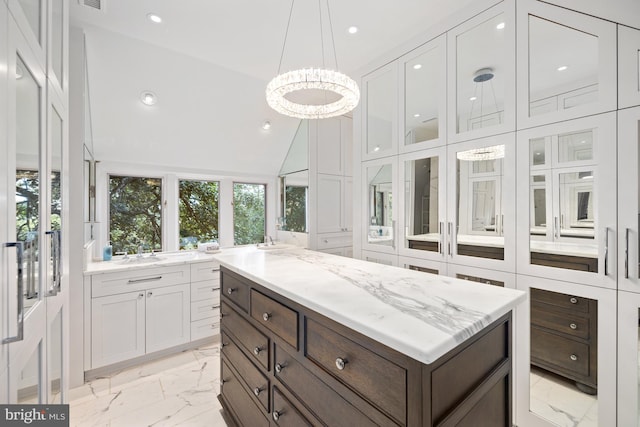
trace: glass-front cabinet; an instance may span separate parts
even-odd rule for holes
[[[518,132],[518,146],[525,148],[518,160],[518,216],[520,220],[518,234],[519,248],[529,248],[518,252],[520,272],[586,284],[616,288],[616,226],[615,211],[610,208],[616,204],[615,183],[616,145],[615,112],[602,115]]]
[[[618,108],[626,108],[640,105],[640,30],[618,25],[618,76],[619,80],[618,91]]]
[[[616,25],[609,22],[549,5],[539,1],[527,0],[521,3],[526,6],[518,16],[518,70],[526,70],[528,78],[518,78],[518,129],[612,110],[616,109]]]
[[[398,123],[397,117],[398,81],[398,62],[393,62],[364,77],[362,81],[362,89],[363,95],[360,102],[363,108],[362,133],[364,143],[362,155],[364,159],[371,159],[391,155],[397,153],[398,141],[397,135]]]
[[[363,183],[367,190],[363,192],[363,212],[365,216],[364,221],[366,232],[364,249],[374,251],[390,253],[396,253],[397,235],[396,221],[398,213],[394,196],[396,189],[397,157],[376,160],[363,163]]]

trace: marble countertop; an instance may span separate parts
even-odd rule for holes
[[[526,294],[522,291],[480,284],[444,276],[440,276],[302,249],[260,251],[253,246],[226,250],[214,256],[221,264],[275,292],[423,363],[430,364],[461,343],[526,300]]]
[[[532,253],[533,252],[582,257],[593,258],[598,258],[598,246],[592,243],[580,243],[558,242],[535,240],[531,240],[530,245]]]
[[[504,247],[504,236],[486,235],[466,235],[460,234],[456,236],[458,244],[491,247]],[[407,236],[407,240],[422,241],[437,242],[440,237],[438,233],[430,233],[426,234],[414,235]]]
[[[143,268],[158,266],[165,266],[185,264],[200,262],[215,261],[214,254],[195,251],[182,251],[178,252],[161,252],[152,257],[147,253],[141,258],[137,258],[136,255],[130,255],[128,260],[124,260],[122,256],[115,257],[110,261],[95,261],[87,263],[87,266],[84,271],[84,275],[89,275]]]

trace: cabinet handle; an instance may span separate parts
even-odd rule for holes
[[[285,367],[287,365],[285,365],[278,363],[275,365],[275,369],[276,373],[281,373]]]
[[[253,392],[255,396],[259,396],[261,392],[262,390],[263,392],[264,388],[256,387],[253,390]]]
[[[216,329],[216,324],[215,323],[211,325],[211,329]]]
[[[23,295],[24,291],[23,274],[23,259],[24,247],[23,242],[11,242],[9,243],[4,243],[3,247],[7,248],[14,247],[16,248],[17,278],[17,332],[15,336],[5,338],[2,340],[2,344],[6,344],[15,342],[22,341],[24,337],[24,304]]]
[[[48,297],[57,295],[60,288],[59,275],[58,271],[60,266],[59,261],[59,231],[46,231],[44,235],[50,236],[50,243],[52,263],[52,281],[51,286],[46,295],[44,295]]]
[[[577,328],[577,324],[573,323],[572,322],[569,326],[572,330],[576,330]]]
[[[156,281],[162,279],[162,276],[156,276],[156,277],[137,279],[132,279],[128,280],[129,285],[130,284],[147,282],[152,281]]]
[[[276,422],[278,422],[279,419],[282,414],[282,412],[280,411],[273,411],[272,416],[273,420]]]
[[[578,300],[576,297],[571,297],[570,299],[570,303],[573,304],[577,304]]]
[[[443,249],[444,235],[444,224],[443,222],[439,222],[439,236],[438,247],[438,251],[440,255],[444,255]]]
[[[604,258],[604,275],[607,276],[608,274],[608,263],[609,243],[609,227],[605,227],[605,237]]]
[[[138,298],[139,299],[143,298],[144,297],[144,293],[140,292],[142,293],[139,293]]]
[[[323,241],[324,243],[328,243],[328,239],[324,239]]]
[[[210,271],[214,273],[219,271],[219,268],[214,268]]]
[[[147,297],[151,297],[153,294],[150,290],[147,294]]]
[[[554,218],[554,234],[556,239],[560,238],[559,237],[558,224],[558,218],[556,215]]]
[[[396,225],[396,220],[392,220],[392,247],[395,251],[396,247]]]
[[[256,346],[253,350],[254,355],[259,356],[260,352],[261,354],[262,349],[263,348]]]
[[[222,349],[223,348],[229,345],[229,343],[222,342],[221,345]]]
[[[447,244],[448,250],[448,255],[451,256],[452,256],[451,244],[452,238],[452,222],[448,222],[447,225],[447,230],[448,240]]]
[[[271,316],[271,314],[266,312],[262,314],[263,321],[265,321],[266,322],[270,320]]]
[[[573,353],[570,357],[571,360],[573,361],[577,361],[578,359],[578,357],[574,354]]]
[[[626,227],[625,234],[625,260],[624,264],[625,268],[625,279],[629,279],[629,239],[630,229]]]
[[[348,362],[348,360],[344,358],[338,357],[335,362],[335,364],[338,370],[344,370],[346,365]]]
[[[231,294],[236,290],[233,288],[228,288],[227,290],[227,294],[229,295],[233,295]]]

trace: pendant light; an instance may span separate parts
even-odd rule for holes
[[[356,82],[346,75],[338,71],[325,68],[323,37],[322,12],[321,0],[318,0],[320,28],[320,36],[322,51],[322,67],[314,67],[298,69],[281,74],[281,68],[295,2],[292,0],[289,16],[278,69],[278,75],[269,82],[266,89],[266,98],[269,105],[277,112],[287,116],[303,119],[322,119],[342,115],[352,110],[358,104],[360,95]],[[339,98],[334,101],[317,104],[308,104],[291,101],[286,96],[294,92],[307,90],[324,92],[325,100]],[[326,0],[326,6],[335,65],[338,69],[328,0]]]
[[[478,119],[481,127],[483,122],[488,114],[495,114],[499,123],[503,122],[502,121],[501,113],[498,109],[497,100],[493,83],[493,79],[495,75],[493,68],[488,67],[477,70],[473,75],[474,89],[474,93],[470,100],[472,103],[470,108],[469,119],[470,124]],[[493,99],[493,104],[488,103],[492,100],[484,98],[489,98],[489,91]],[[474,110],[478,104],[477,113],[478,113],[474,118]],[[488,86],[487,90],[485,92],[485,86]],[[486,107],[493,107],[492,109]]]

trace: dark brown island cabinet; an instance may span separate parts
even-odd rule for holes
[[[452,426],[495,427],[512,425],[512,335],[511,312],[507,313],[430,364],[422,363],[282,296],[229,269],[221,267],[221,391],[219,398],[227,424],[248,427],[271,426]]]

